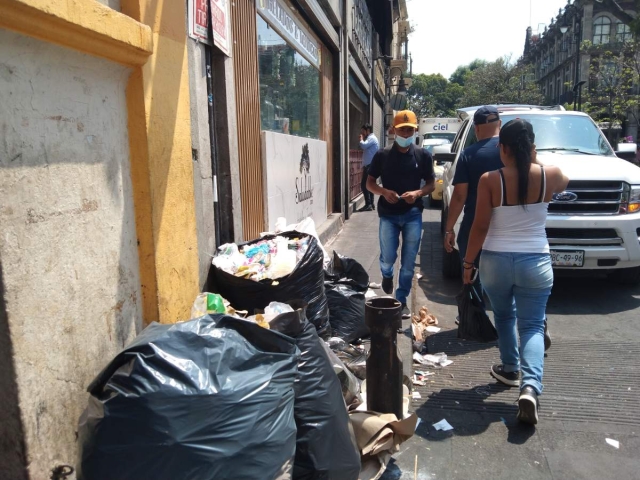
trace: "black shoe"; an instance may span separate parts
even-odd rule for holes
[[[524,423],[535,425],[538,423],[538,412],[539,404],[536,391],[530,386],[526,386],[521,390],[518,402],[519,409],[517,415],[518,420]]]
[[[393,277],[388,277],[388,278],[383,276],[382,283],[382,288],[385,293],[385,294],[390,295],[393,293]]]
[[[545,318],[544,325],[544,348],[545,352],[550,348],[551,344],[551,337],[548,328],[547,318]]]
[[[520,372],[505,372],[502,364],[496,364],[491,367],[491,375],[499,381],[506,385],[515,387],[520,386]]]
[[[403,319],[407,319],[411,317],[410,311],[406,304],[402,304],[402,317]]]

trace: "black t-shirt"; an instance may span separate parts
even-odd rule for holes
[[[458,160],[453,181],[453,185],[462,184],[468,184],[468,192],[464,210],[464,222],[472,224],[475,216],[478,186],[480,178],[484,173],[497,170],[503,167],[498,146],[498,137],[491,138],[482,140],[466,148],[461,154]]]
[[[373,158],[369,171],[369,175],[375,178],[382,177],[382,186],[401,195],[409,191],[420,190],[422,180],[429,182],[435,179],[432,156],[426,150],[412,145],[406,153],[400,152],[394,142],[393,146],[378,151]],[[380,196],[378,202],[378,215],[399,215],[407,212],[414,207],[423,208],[423,203],[419,198],[414,204],[409,204],[402,199],[395,204],[388,203],[384,197]]]

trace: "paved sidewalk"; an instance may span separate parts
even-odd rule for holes
[[[554,343],[545,362],[545,393],[541,398],[541,419],[537,428],[520,425],[515,419],[517,390],[501,386],[488,375],[488,368],[500,359],[496,345],[459,341],[456,337],[455,316],[457,312],[455,296],[460,289],[460,281],[446,281],[441,274],[442,253],[439,210],[425,208],[423,240],[418,261],[422,275],[416,305],[426,305],[438,317],[442,331],[428,339],[429,353],[445,352],[455,364],[435,372],[428,386],[418,388],[422,398],[413,401],[412,409],[418,413],[421,423],[416,433],[394,457],[382,480],[455,480],[542,479],[565,480],[614,478],[619,480],[640,479],[640,401],[636,396],[640,379],[640,343],[632,338],[609,339],[601,335],[596,343],[583,329],[578,336],[572,333],[580,318],[571,317],[571,323],[563,323],[556,313],[573,308],[569,300],[576,291],[595,291],[588,280],[580,284],[566,283],[557,288],[566,290],[550,300],[549,313],[558,320],[556,324],[570,326],[554,338]],[[326,246],[361,262],[369,272],[372,281],[380,282],[378,235],[378,218],[376,212],[358,212],[346,223],[341,234]],[[431,425],[445,417],[455,429],[449,432],[437,432]],[[616,449],[605,442],[606,438],[618,440],[621,448]],[[417,477],[413,473],[417,457]]]

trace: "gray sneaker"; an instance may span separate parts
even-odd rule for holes
[[[411,314],[409,309],[407,305],[406,304],[402,304],[402,317],[403,319],[407,319],[410,318]]]

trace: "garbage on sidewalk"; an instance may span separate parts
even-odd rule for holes
[[[436,333],[440,331],[440,328],[435,325],[438,325],[438,320],[435,315],[431,314],[426,306],[422,306],[419,311],[419,315],[412,315],[412,332],[414,341],[413,344],[413,352],[422,353],[426,350],[426,341],[429,333]]]
[[[399,450],[399,446],[414,434],[419,418],[414,414],[403,420],[398,420],[394,414],[383,414],[367,411],[363,412],[359,411],[350,413],[358,447],[362,456],[362,469],[358,480],[378,480],[383,474],[393,454]]]
[[[162,478],[213,478],[224,480],[290,479],[296,450],[296,423],[294,415],[294,396],[300,353],[293,339],[279,333],[261,328],[244,320],[224,315],[214,315],[170,325],[151,324],[99,374],[89,387],[89,403],[79,422],[78,480],[156,480]]]
[[[327,338],[330,333],[328,305],[324,287],[324,274],[323,251],[316,238],[306,233],[294,232],[284,232],[277,236],[268,235],[260,239],[236,246],[239,253],[246,252],[245,256],[251,260],[247,270],[237,270],[244,276],[238,276],[224,268],[236,260],[228,260],[235,255],[235,248],[228,246],[221,254],[232,252],[219,262],[220,255],[214,257],[207,284],[208,290],[219,294],[231,303],[232,307],[240,311],[247,311],[250,316],[260,313],[272,302],[286,302],[292,299],[301,299],[308,303],[307,318],[316,328],[320,336]],[[270,277],[284,273],[293,263],[293,255],[296,260],[293,270],[288,274],[275,279]],[[278,245],[275,251],[271,251],[271,244]],[[289,245],[296,250],[289,250]]]
[[[486,343],[496,341],[498,337],[497,331],[486,313],[483,299],[472,285],[464,285],[463,289],[456,297],[458,305],[459,320],[457,337],[463,339]]]
[[[445,353],[432,354],[428,354],[422,355],[416,352],[414,352],[413,356],[414,362],[422,365],[427,366],[434,368],[439,368],[446,367],[454,363],[453,361],[448,359]]]
[[[449,424],[449,423],[446,419],[442,419],[442,420],[432,425],[437,431],[449,431],[454,429],[454,427]]]
[[[333,335],[341,338],[350,343],[358,339],[369,335],[369,330],[365,323],[365,302],[369,287],[369,276],[363,266],[355,260],[338,254],[334,252],[333,258],[325,270],[325,288],[329,309],[329,319]]]
[[[435,375],[435,373],[433,372],[424,372],[416,370],[412,378],[412,382],[414,386],[426,386],[427,384],[427,377]]]
[[[362,383],[350,370],[329,346],[325,342],[324,346],[334,371],[338,378],[341,384],[343,398],[348,408],[355,407],[362,403],[364,400],[361,388]]]
[[[357,480],[360,469],[360,457],[343,397],[343,389],[322,341],[318,336],[313,326],[305,317],[306,303],[292,300],[287,306],[289,311],[284,311],[270,320],[271,329],[284,334],[294,339],[300,351],[300,360],[298,364],[298,378],[294,385],[295,400],[294,405],[294,416],[297,429],[295,458],[293,472],[293,479],[330,478],[334,480]],[[286,310],[282,305],[277,305],[278,310]]]
[[[349,344],[342,339],[337,337],[332,337],[326,342],[331,349],[350,371],[357,377],[362,380],[366,380],[366,362],[367,352],[363,346],[357,346]]]

